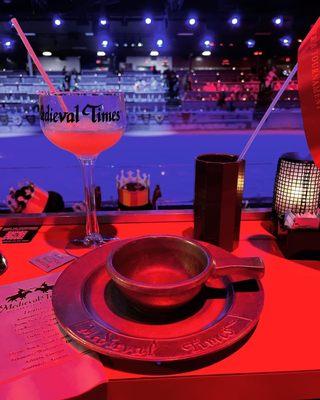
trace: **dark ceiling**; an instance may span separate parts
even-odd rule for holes
[[[51,13],[62,13],[69,17],[83,16],[84,12],[88,14],[94,13],[98,13],[104,10],[109,14],[128,15],[135,15],[149,11],[156,13],[163,13],[167,11],[170,13],[182,12],[187,13],[192,10],[196,10],[204,15],[226,13],[233,12],[237,10],[248,15],[254,15],[268,13],[281,13],[290,14],[297,17],[306,16],[314,17],[320,10],[320,5],[316,6],[317,1],[277,0],[260,1],[246,0],[214,0],[210,1],[196,0],[173,0],[151,1],[140,0],[135,2],[126,0],[1,0],[1,14],[14,14],[17,16],[45,16]]]
[[[96,57],[97,50],[101,49],[101,40],[108,40],[109,44],[106,50],[107,54],[116,53],[121,59],[128,55],[147,55],[155,46],[156,40],[160,38],[164,39],[164,45],[160,52],[165,55],[173,54],[188,57],[191,53],[197,56],[203,49],[203,41],[207,38],[215,42],[213,51],[217,56],[240,57],[252,55],[255,50],[261,50],[266,57],[291,55],[294,59],[299,44],[298,39],[303,38],[320,13],[320,3],[315,1],[275,0],[261,1],[243,0],[239,1],[231,0],[169,0],[165,1],[99,0],[0,0],[0,41],[12,40],[15,45],[3,51],[0,57],[20,62],[25,55],[19,39],[8,21],[14,16],[18,18],[25,32],[34,33],[29,38],[38,54],[48,49],[58,56],[77,55],[84,57]],[[292,46],[284,49],[279,43],[279,39],[286,35],[292,36]],[[234,13],[241,17],[241,25],[236,28],[229,25],[228,20]],[[275,27],[272,23],[272,17],[283,14],[284,22],[282,27]],[[197,26],[191,28],[186,25],[185,20],[192,15],[199,19]],[[52,20],[55,16],[59,16],[65,22],[58,28],[53,26]],[[98,18],[105,15],[110,21],[106,27],[99,26]],[[256,41],[256,46],[253,50],[246,47],[245,41],[251,38]],[[153,23],[149,26],[144,23],[144,18],[148,12],[153,18]],[[137,48],[137,42],[143,42],[143,47]]]

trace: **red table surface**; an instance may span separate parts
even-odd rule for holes
[[[97,399],[103,398],[124,400],[129,399],[203,399],[303,399],[320,398],[320,273],[320,261],[294,261],[284,259],[273,237],[265,228],[266,221],[242,221],[240,246],[233,254],[240,256],[261,256],[265,263],[266,271],[263,283],[265,294],[265,303],[258,326],[249,341],[233,354],[209,366],[186,372],[173,371],[166,375],[126,372],[107,362],[105,368],[108,384],[89,394],[85,397]],[[81,228],[71,225],[43,226],[31,243],[21,244],[2,244],[1,248],[9,263],[9,270],[0,277],[0,284],[5,284],[42,275],[42,271],[28,262],[30,258],[55,248],[64,249],[69,237]],[[146,234],[165,233],[192,236],[192,222],[164,222],[143,223],[120,223],[112,226],[104,225],[102,231],[108,231],[112,229],[121,239]]]

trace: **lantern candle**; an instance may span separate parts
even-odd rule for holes
[[[273,204],[273,210],[278,217],[283,216],[287,211],[291,211],[294,213],[306,213],[304,212],[316,213],[320,203],[320,171],[314,163],[313,161],[302,159],[294,153],[287,153],[280,157],[278,163],[274,189]]]

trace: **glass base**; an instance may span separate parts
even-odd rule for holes
[[[78,239],[73,239],[71,240],[72,244],[74,244],[78,246],[87,247],[98,247],[112,240],[116,240],[119,238],[115,237],[103,237],[101,234],[97,233],[93,233],[91,234],[86,236],[82,239],[76,238]]]

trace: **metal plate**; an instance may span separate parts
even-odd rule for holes
[[[53,293],[53,306],[58,320],[66,332],[77,341],[96,352],[117,358],[156,362],[167,362],[191,359],[219,352],[234,345],[246,337],[256,325],[263,305],[263,290],[260,282],[255,280],[237,283],[233,283],[226,277],[215,280],[214,288],[205,288],[193,301],[182,308],[165,315],[147,315],[137,310],[123,298],[107,274],[105,265],[105,261],[111,249],[119,243],[113,242],[94,250],[75,261],[61,274],[55,285]],[[229,253],[214,246],[203,243],[210,250],[218,265],[226,260],[235,262],[237,258]]]

